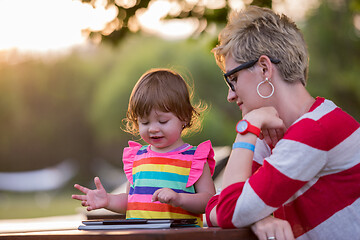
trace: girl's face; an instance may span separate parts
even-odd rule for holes
[[[227,99],[230,102],[236,102],[242,112],[243,117],[252,110],[260,107],[264,104],[263,99],[260,98],[257,93],[257,84],[261,81],[261,77],[257,75],[256,63],[255,66],[251,68],[241,70],[237,72],[230,76],[231,82],[235,86],[235,91],[233,91],[229,88]],[[227,72],[239,66],[239,63],[235,62],[231,56],[225,57],[226,69]]]
[[[141,138],[146,142],[151,145],[151,150],[158,152],[168,152],[179,147],[183,145],[184,143],[181,137],[181,133],[185,122],[181,121],[176,115],[171,112],[165,112],[154,109],[152,109],[149,115],[138,119],[139,131]]]

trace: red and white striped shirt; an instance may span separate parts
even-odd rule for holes
[[[292,124],[283,137],[272,150],[261,140],[257,141],[254,156],[254,166],[260,166],[247,181],[233,184],[224,189],[221,193],[208,202],[207,215],[217,203],[217,212],[218,224],[224,228],[230,228],[247,226],[273,213],[275,217],[287,220],[290,224],[296,239],[349,239],[360,238],[360,124],[332,102],[323,98],[318,98],[309,111]]]

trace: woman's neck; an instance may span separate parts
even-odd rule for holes
[[[300,83],[294,85],[292,84],[284,91],[282,91],[283,94],[277,99],[278,103],[277,109],[280,117],[284,122],[287,129],[299,118],[303,115],[308,112],[312,105],[314,104],[315,100],[308,92],[304,86]]]

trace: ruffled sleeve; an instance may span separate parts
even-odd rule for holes
[[[204,166],[206,162],[208,163],[210,170],[211,175],[213,175],[215,167],[214,152],[210,140],[208,140],[198,145],[194,155],[188,180],[186,187],[189,187],[193,185],[200,177],[202,175]]]
[[[133,164],[134,159],[138,151],[142,146],[142,145],[138,143],[133,141],[128,141],[129,147],[124,148],[123,155],[123,165],[125,174],[130,184],[133,184],[132,172]]]

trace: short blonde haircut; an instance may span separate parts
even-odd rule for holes
[[[250,6],[240,12],[233,12],[230,16],[226,26],[219,35],[219,45],[212,50],[215,56],[217,63],[222,70],[224,70],[224,59],[229,53],[238,64],[257,59],[262,55],[267,55],[267,56],[281,61],[277,66],[284,80],[291,83],[299,81],[305,86],[306,85],[308,69],[308,54],[307,47],[302,34],[294,22],[284,15],[280,15],[267,8],[262,8],[255,6]]]
[[[187,83],[179,74],[172,70],[168,69],[152,69],[143,74],[138,81],[132,91],[129,102],[125,122],[126,127],[125,131],[134,135],[138,135],[139,131],[138,119],[144,117],[148,116],[153,108],[165,112],[173,112],[180,120],[185,122],[183,134],[186,134],[190,128],[194,131],[197,131],[201,129],[200,112],[206,109],[206,105],[200,103],[196,106],[193,106],[191,102],[192,98],[192,91]]]

